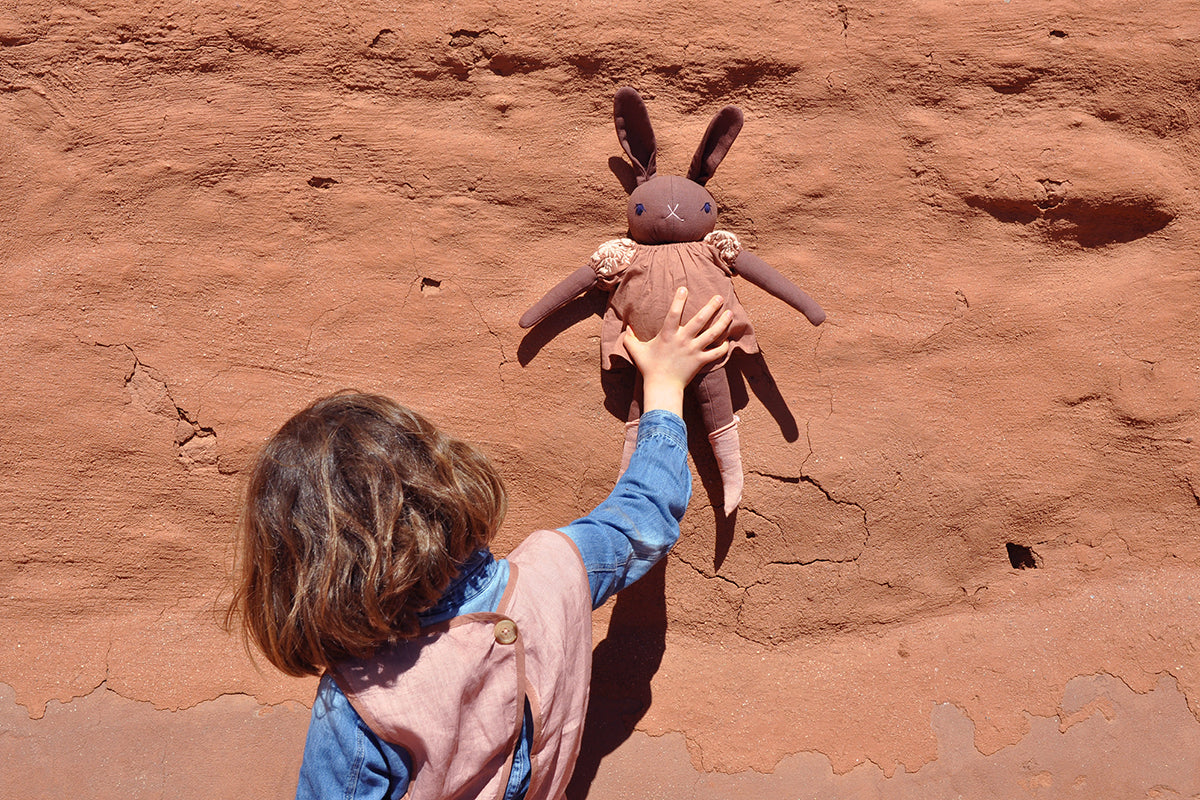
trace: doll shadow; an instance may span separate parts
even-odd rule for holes
[[[660,666],[665,648],[666,615],[664,558],[640,580],[617,595],[606,637],[594,648],[590,694],[583,732],[581,749],[566,794],[567,800],[585,800],[603,759],[628,740],[651,704],[651,681]]]
[[[621,157],[613,156],[608,159],[608,166],[627,194],[632,194],[637,187],[637,174],[632,166]]]
[[[772,416],[786,441],[793,442],[798,439],[798,426],[761,353],[748,354],[736,350],[725,367],[734,409],[741,410],[748,402],[747,385]],[[723,513],[724,497],[719,471],[705,435],[701,434],[694,439],[689,432],[689,446],[698,474],[714,508],[715,523],[714,570],[720,570],[732,545],[736,528],[737,509],[727,516]],[[688,421],[689,431],[702,430],[698,409],[694,409],[696,423]]]
[[[608,298],[607,293],[597,289],[590,289],[552,312],[528,331],[519,344],[517,353],[519,362],[522,366],[527,366],[546,344],[564,331],[591,316],[603,316]]]
[[[797,441],[799,435],[797,423],[779,389],[761,352],[752,354],[735,351],[727,366],[735,408],[739,409],[745,406],[747,397],[746,385],[749,384],[750,389],[775,420],[785,441],[791,443]]]
[[[784,439],[791,444],[799,438],[798,425],[775,381],[765,360],[760,353],[751,354],[735,351],[726,365],[726,374],[729,380],[731,399],[735,412],[747,406],[750,390],[768,411],[776,422]],[[622,422],[627,419],[633,396],[636,372],[631,366],[601,371],[601,385],[604,395],[604,408]],[[689,430],[703,431],[703,424],[690,392],[685,399],[685,417]],[[696,440],[690,440],[692,454],[709,449],[706,443],[701,447],[696,447]]]

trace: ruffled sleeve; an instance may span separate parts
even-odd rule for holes
[[[735,234],[727,231],[715,230],[704,237],[704,242],[714,248],[730,273],[734,273],[734,263],[743,248]]]
[[[597,275],[597,281],[600,287],[606,290],[612,289],[619,281],[621,273],[629,266],[637,246],[633,240],[625,238],[611,240],[603,243],[593,255],[590,262]]]

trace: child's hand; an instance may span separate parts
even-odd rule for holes
[[[727,310],[717,315],[723,301],[720,296],[715,296],[691,319],[681,324],[687,293],[686,286],[676,292],[659,334],[647,342],[641,342],[630,328],[625,330],[624,345],[643,376],[643,393],[642,410],[664,409],[682,416],[683,391],[701,368],[724,357],[729,350],[729,342],[724,338],[732,318],[732,312]]]

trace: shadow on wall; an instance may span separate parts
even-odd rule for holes
[[[628,740],[651,704],[651,681],[660,666],[665,649],[666,616],[664,559],[639,581],[617,595],[606,638],[597,645],[593,653],[591,689],[580,753],[566,796],[570,800],[585,800],[604,758]]]
[[[661,664],[666,645],[665,558],[637,583],[617,595],[606,638],[594,648],[590,695],[580,753],[566,796],[570,800],[586,800],[603,760],[629,739],[651,704],[651,681]],[[745,408],[751,390],[776,421],[785,440],[792,443],[798,439],[798,426],[762,355],[736,352],[727,366],[734,409]],[[737,512],[727,517],[719,510],[723,505],[721,477],[706,436],[697,405],[689,391],[685,406],[690,452],[716,518],[716,544],[713,569],[719,569],[731,547]],[[526,366],[557,335],[578,322],[603,313],[605,295],[591,290],[556,310],[529,331],[518,348],[519,362]],[[633,396],[636,374],[632,368],[600,371],[605,409],[619,420],[627,420]]]
[[[547,344],[561,333],[590,317],[602,318],[608,301],[608,293],[598,289],[591,289],[551,312],[547,317],[530,329],[523,337],[517,351],[519,363],[526,367],[542,349]]]
[[[749,354],[735,350],[726,368],[734,409],[741,411],[749,401],[747,386],[776,422],[785,441],[790,443],[798,440],[798,426],[761,353]],[[713,508],[715,528],[714,571],[720,569],[731,547],[736,526],[737,508],[727,517],[723,512],[723,489],[719,469],[704,430],[699,409],[690,398],[685,408],[690,450],[697,474]]]

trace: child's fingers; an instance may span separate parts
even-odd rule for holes
[[[620,342],[636,363],[643,352],[645,345],[635,334],[631,328],[625,328],[622,334],[622,338]]]
[[[727,309],[711,320],[707,327],[698,333],[694,338],[703,348],[707,348],[713,343],[726,336],[731,325],[733,313]]]
[[[673,298],[665,319],[663,329],[679,329],[681,326],[682,317],[687,298],[688,291],[686,286],[681,286],[676,292]]]
[[[712,324],[723,303],[723,298],[719,295],[714,295],[699,311],[689,319],[683,329],[690,335],[694,335]]]
[[[718,346],[708,349],[702,350],[700,354],[702,364],[708,364],[723,358],[730,350],[731,344],[728,340],[724,340]]]

